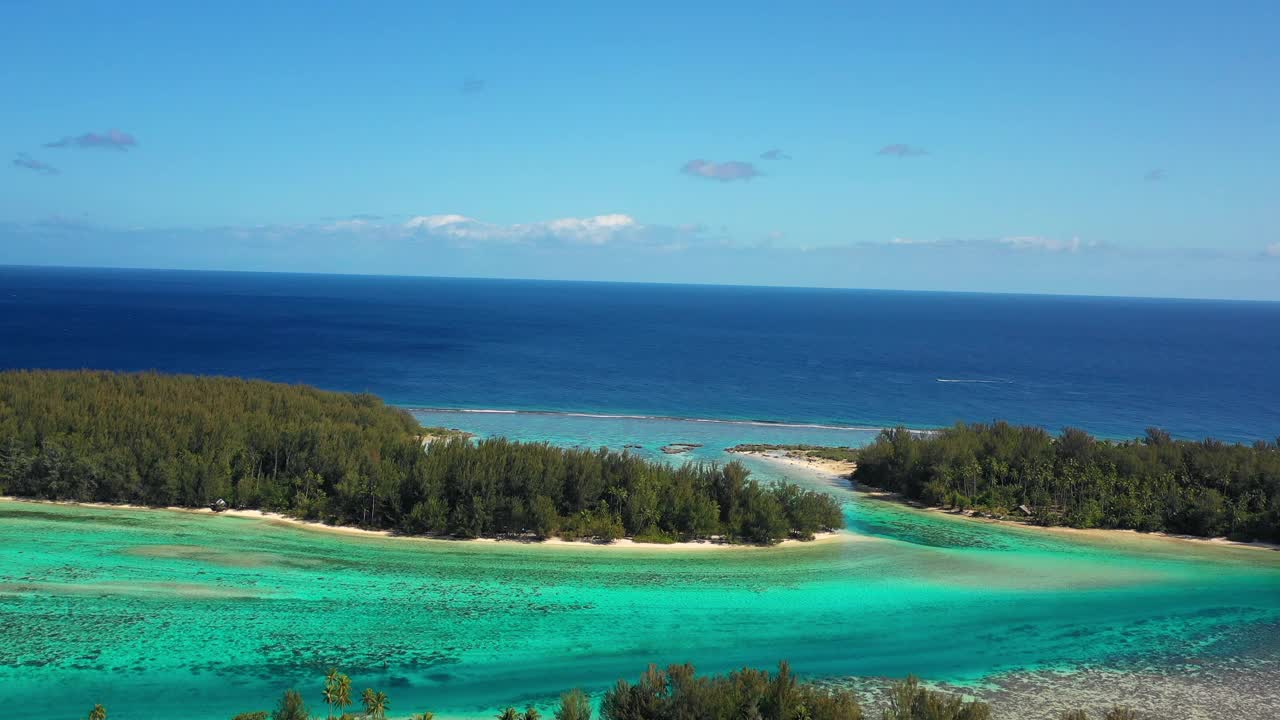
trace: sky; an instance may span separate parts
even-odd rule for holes
[[[0,11],[0,141],[10,161],[0,171],[0,264],[62,265],[538,278],[1260,299],[1280,298],[1280,2],[887,3],[811,2],[334,2],[106,3],[9,0]]]

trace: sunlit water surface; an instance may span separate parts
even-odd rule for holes
[[[690,661],[706,672],[786,660],[809,677],[898,676],[911,672],[936,681],[978,686],[1007,673],[1135,668],[1168,675],[1184,671],[1187,662],[1236,666],[1274,665],[1280,657],[1280,553],[1122,536],[1108,540],[957,520],[855,495],[830,478],[747,457],[754,475],[821,486],[845,500],[850,529],[838,542],[771,549],[672,551],[352,537],[234,517],[0,502],[0,705],[47,717],[78,717],[94,702],[106,703],[114,719],[224,719],[238,711],[268,708],[283,689],[295,685],[320,710],[319,677],[333,664],[350,673],[357,688],[386,688],[396,716],[430,708],[443,715],[491,715],[495,705],[541,703],[568,686],[600,691],[622,676],[633,677],[649,662]],[[671,461],[725,461],[724,448],[743,441],[860,444],[872,431],[641,419],[518,414],[419,412],[423,423],[567,445],[641,445],[631,451]],[[673,441],[703,444],[684,458],[665,457],[658,448]]]

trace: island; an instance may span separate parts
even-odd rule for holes
[[[848,478],[855,487],[885,498],[978,518],[1050,527],[1131,530],[1274,544],[1280,542],[1280,446],[1276,442],[1247,445],[1175,439],[1153,427],[1143,437],[1125,441],[1098,439],[1078,429],[1067,429],[1055,436],[1038,427],[997,422],[989,424],[961,424],[931,432],[894,428],[883,430],[871,444],[862,448],[803,445],[742,444],[725,450],[803,466],[830,475]]]
[[[0,373],[0,494],[37,499],[191,508],[221,507],[258,509],[327,524],[449,538],[559,538],[607,543],[619,538],[658,543],[705,541],[767,545],[790,539],[806,540],[844,526],[840,504],[830,495],[785,483],[758,483],[740,463],[670,465],[607,449],[569,449],[497,438],[478,439],[446,428],[423,428],[411,414],[371,395],[328,392],[309,387],[220,377],[80,371],[11,371]]]

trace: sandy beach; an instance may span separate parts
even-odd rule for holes
[[[646,543],[622,537],[611,542],[571,541],[556,537],[539,540],[531,538],[483,538],[461,539],[439,536],[423,536],[398,534],[388,530],[374,530],[348,526],[332,525],[299,519],[273,512],[248,509],[232,509],[216,512],[209,508],[157,507],[122,504],[44,500],[0,495],[0,502],[65,505],[121,510],[172,512],[206,516],[211,518],[226,517],[244,518],[271,524],[352,537],[379,538],[434,543],[493,545],[510,545],[580,550],[665,552],[744,551],[805,547],[838,542],[850,538],[851,534],[844,532],[817,533],[812,540],[787,539],[771,546],[705,541],[666,543]]]
[[[752,450],[731,450],[725,450],[731,454],[748,455],[779,463],[813,470],[825,475],[846,477],[852,473],[856,466],[855,462],[808,456],[799,451],[780,449],[764,451]]]

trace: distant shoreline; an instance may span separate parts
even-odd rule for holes
[[[1149,532],[1120,528],[1079,528],[1063,525],[1040,525],[1016,519],[978,516],[969,511],[962,511],[936,506],[930,506],[912,500],[898,493],[886,491],[864,485],[855,485],[852,490],[861,496],[874,500],[902,505],[921,511],[938,514],[955,520],[1022,528],[1038,531],[1046,531],[1091,538],[1116,540],[1125,537],[1158,541],[1189,542],[1204,546],[1217,546],[1225,548],[1245,548],[1259,550],[1280,551],[1280,544],[1257,541],[1238,541],[1223,537],[1210,537],[1170,533],[1158,531]]]
[[[741,544],[718,541],[697,541],[666,543],[652,543],[638,542],[630,538],[621,538],[609,542],[585,541],[573,541],[555,537],[538,540],[531,537],[487,537],[462,539],[443,536],[397,534],[388,530],[374,530],[350,526],[330,525],[320,522],[303,520],[274,512],[250,509],[230,509],[216,512],[209,508],[153,507],[121,503],[107,503],[51,500],[0,495],[0,503],[6,502],[45,505],[75,506],[97,509],[170,512],[211,517],[225,516],[249,519],[265,523],[343,536],[417,541],[445,544],[478,544],[527,546],[532,547],[594,549],[609,551],[640,551],[689,552],[721,550],[764,550],[813,546],[833,543],[850,536],[844,532],[815,533],[813,540],[785,539],[774,545]]]
[[[904,505],[913,509],[933,513],[959,521],[994,524],[1106,540],[1116,540],[1126,537],[1151,539],[1156,541],[1191,542],[1207,547],[1242,548],[1261,550],[1280,551],[1280,544],[1258,541],[1244,542],[1222,537],[1209,537],[1159,532],[1141,532],[1131,529],[1109,528],[1078,528],[1061,525],[1039,525],[1011,518],[980,517],[969,512],[928,505],[912,500],[900,494],[854,483],[850,480],[851,489],[860,496],[874,500]],[[848,480],[857,463],[802,456],[793,451],[779,449],[770,451],[736,450],[731,453],[753,456],[769,461],[806,468],[827,475]]]

